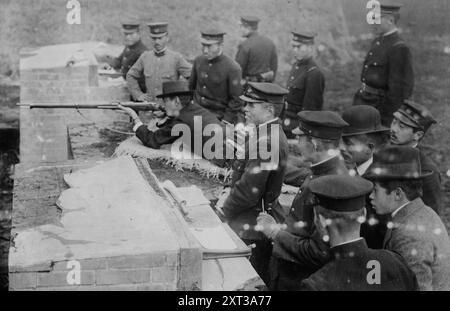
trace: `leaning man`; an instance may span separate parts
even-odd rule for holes
[[[189,88],[187,81],[170,81],[164,83],[162,87],[162,93],[156,96],[164,100],[163,106],[169,119],[155,131],[150,130],[142,122],[134,110],[123,106],[119,106],[123,111],[130,115],[134,122],[133,130],[144,145],[154,149],[158,149],[163,145],[174,143],[177,139],[181,138],[183,133],[177,134],[172,133],[173,128],[179,124],[187,125],[190,129],[191,139],[188,143],[192,152],[195,151],[194,142],[199,137],[195,137],[196,129],[195,122],[201,122],[202,128],[201,133],[204,133],[204,127],[209,124],[217,127],[217,133],[225,133],[224,125],[211,113],[194,102],[192,96],[192,92]],[[208,138],[202,135],[202,148]]]
[[[268,284],[268,267],[272,249],[271,241],[255,228],[257,216],[261,212],[265,211],[281,222],[284,217],[281,206],[277,201],[280,194],[286,167],[286,162],[288,154],[288,146],[287,139],[281,127],[278,117],[281,112],[287,90],[275,84],[250,82],[244,95],[240,97],[246,104],[244,109],[247,123],[255,125],[258,148],[256,156],[251,156],[251,144],[247,144],[249,152],[241,166],[236,168],[233,174],[232,187],[229,195],[223,205],[222,209],[231,227],[247,245],[254,245],[250,259],[253,266],[264,282]],[[270,157],[266,159],[263,154],[264,145],[270,152]]]

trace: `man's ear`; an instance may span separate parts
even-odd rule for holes
[[[418,132],[417,130],[414,134],[414,137],[417,142],[419,142],[424,136],[424,132],[420,130]]]
[[[405,195],[404,190],[399,187],[398,187],[394,190],[395,198],[398,201],[402,201],[404,199]]]

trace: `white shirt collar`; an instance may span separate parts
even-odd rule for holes
[[[361,237],[348,241],[341,243],[338,244],[333,246],[334,247],[335,247],[351,243],[364,239]]]
[[[395,217],[396,213],[397,215],[399,211],[406,206],[412,202],[409,201],[399,207],[393,212],[392,211],[392,215],[391,213],[392,217]]]
[[[314,167],[324,163],[338,156],[339,154],[340,156],[340,152],[338,151],[335,152],[337,153],[317,163],[312,164],[311,167]]]
[[[262,128],[261,127],[273,122],[277,120],[278,120],[278,118],[274,118],[274,119],[267,121],[259,125],[258,124],[258,128]]]
[[[367,170],[372,163],[373,161],[373,157],[372,157],[357,167],[357,171],[360,177],[361,176],[367,171]]]
[[[383,36],[387,36],[392,34],[398,31],[398,28],[396,28],[392,29],[392,30],[387,32],[384,34],[383,35]]]

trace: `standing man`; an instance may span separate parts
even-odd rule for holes
[[[288,146],[287,139],[281,127],[278,117],[281,112],[287,90],[271,83],[256,83],[250,82],[247,89],[241,99],[246,103],[245,110],[246,123],[255,125],[258,149],[255,157],[247,156],[241,167],[237,167],[233,173],[232,187],[229,195],[223,205],[223,212],[231,227],[247,245],[254,244],[250,261],[257,272],[265,283],[268,284],[268,267],[272,249],[271,242],[260,232],[255,229],[257,215],[261,212],[265,211],[281,221],[284,217],[282,209],[278,201],[283,181],[288,153]],[[276,159],[264,159],[261,146],[266,146],[272,155],[276,155]],[[256,147],[247,144],[248,148]]]
[[[392,121],[394,112],[399,109],[404,100],[410,98],[412,94],[414,85],[414,77],[412,59],[410,50],[398,33],[397,23],[400,16],[400,5],[381,5],[381,23],[372,25],[375,38],[364,62],[361,77],[362,86],[359,91],[355,94],[354,101],[354,105],[364,104],[373,106],[380,111],[382,123],[385,126],[389,127]]]
[[[320,268],[329,260],[329,246],[325,243],[314,225],[314,207],[317,203],[315,196],[309,189],[310,182],[316,178],[321,176],[339,174],[347,175],[348,171],[339,151],[339,145],[343,129],[348,125],[338,114],[330,111],[301,111],[299,115],[300,127],[293,131],[298,135],[303,135],[301,149],[306,161],[312,163],[310,167],[311,172],[304,181],[295,197],[285,222],[286,230],[276,226],[277,220],[267,214],[261,214],[258,218],[258,225],[263,228],[262,232],[273,241],[273,249],[270,267],[270,273],[271,279],[270,286],[272,290],[298,290],[301,281]]]
[[[368,248],[364,238],[360,237],[360,219],[365,217],[365,208],[366,196],[371,192],[373,187],[372,183],[360,177],[355,177],[339,175],[330,175],[317,178],[310,183],[310,190],[318,197],[319,205],[315,207],[315,223],[320,227],[320,231],[328,237],[331,248],[332,260],[323,267],[301,283],[301,290],[327,291],[393,291],[404,290],[408,291],[417,290],[417,281],[415,275],[408,267],[404,259],[398,254],[385,250],[375,250]],[[378,282],[371,282],[370,274],[371,270],[369,269],[371,262],[376,262],[381,266]]]
[[[122,32],[123,30],[125,48],[121,54],[118,57],[108,61],[113,68],[121,71],[123,78],[126,79],[126,76],[129,70],[143,53],[149,49],[141,42],[140,26],[139,22],[135,21],[128,21],[122,23]],[[142,77],[138,82],[141,89],[145,93],[145,79]]]
[[[383,248],[400,254],[406,261],[409,267],[416,275],[420,290],[450,290],[450,240],[445,226],[437,214],[429,207],[425,205],[420,197],[423,178],[432,172],[424,172],[421,167],[419,151],[417,149],[405,146],[392,146],[376,152],[373,162],[364,177],[374,182],[374,188],[370,196],[372,205],[378,214],[392,216],[384,239]]]
[[[260,20],[258,17],[250,16],[242,16],[240,23],[240,34],[245,40],[239,45],[236,57],[236,62],[241,66],[243,79],[249,82],[273,82],[276,76],[278,65],[277,53],[275,45],[270,39],[258,33],[258,24]]]
[[[423,106],[411,101],[405,101],[398,111],[395,112],[393,116],[394,118],[391,127],[390,141],[392,145],[410,146],[419,150],[422,170],[434,172],[431,175],[423,179],[423,193],[421,197],[426,205],[430,207],[439,215],[441,214],[444,206],[443,197],[441,189],[441,177],[437,166],[424,152],[419,145],[429,128],[436,122],[430,112]]]
[[[242,111],[243,105],[238,98],[242,92],[241,80],[242,76],[239,64],[227,56],[223,54],[223,44],[225,32],[215,29],[211,30],[205,30],[201,32],[201,41],[203,54],[197,57],[194,62],[190,79],[190,87],[194,92],[194,100],[202,106],[216,114],[219,119],[235,124],[244,122],[244,115]]]
[[[168,23],[164,22],[158,23],[149,23],[150,35],[153,41],[153,50],[145,52],[141,56],[129,71],[126,78],[129,89],[133,97],[137,101],[155,101],[157,94],[161,93],[162,82],[178,80],[182,77],[188,80],[191,72],[191,65],[186,61],[182,55],[167,48],[167,44],[169,40],[168,31]],[[139,87],[138,80],[144,78],[147,92],[143,92]]]
[[[322,110],[323,106],[323,95],[325,87],[325,79],[322,72],[313,59],[316,51],[314,40],[315,34],[304,32],[292,32],[292,39],[291,44],[296,61],[291,70],[287,84],[289,92],[283,117],[283,128],[288,135],[288,138],[293,138],[291,131],[297,127],[299,123],[296,115],[301,111],[315,111]]]

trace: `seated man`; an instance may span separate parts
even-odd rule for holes
[[[429,176],[423,179],[423,193],[421,197],[426,205],[430,207],[439,215],[441,214],[444,206],[443,197],[441,189],[441,177],[438,168],[434,162],[424,153],[419,144],[431,126],[436,122],[429,111],[422,105],[406,100],[399,110],[394,113],[394,118],[391,125],[391,135],[390,139],[392,145],[399,145],[410,146],[418,149],[420,153],[420,159],[423,170],[434,172]]]
[[[286,230],[277,227],[273,228],[277,221],[267,214],[261,214],[258,218],[258,224],[266,236],[273,241],[273,249],[270,268],[271,278],[270,289],[275,290],[298,290],[301,281],[320,268],[329,260],[329,248],[317,233],[313,222],[314,218],[314,207],[316,203],[315,197],[309,189],[309,183],[315,178],[326,175],[339,174],[347,175],[348,171],[338,149],[343,129],[348,125],[338,114],[330,111],[303,111],[298,114],[300,126],[294,131],[303,136],[301,149],[306,161],[311,163],[311,173],[304,181],[295,197],[288,215],[285,220]]]
[[[361,222],[366,213],[364,206],[366,199],[366,195],[372,191],[373,184],[363,178],[340,175],[330,175],[317,178],[310,183],[311,192],[315,194],[320,204],[315,207],[315,221],[316,225],[330,243],[333,259],[318,271],[302,282],[301,290],[310,290],[367,291],[376,290],[384,291],[417,290],[417,281],[415,276],[401,256],[393,252],[385,250],[375,250],[368,248],[364,239],[359,236]]]
[[[420,290],[450,290],[450,240],[445,226],[437,214],[429,207],[425,205],[420,197],[423,179],[432,173],[422,171],[419,151],[415,148],[404,146],[392,146],[379,151],[374,156],[373,162],[364,176],[367,179],[374,181],[375,186],[370,196],[371,203],[377,214],[391,216],[391,221],[387,224],[388,229],[384,238],[383,248],[396,252],[404,257],[409,267],[416,275]]]
[[[168,116],[168,120],[155,131],[151,131],[143,124],[134,110],[123,106],[119,105],[121,109],[130,115],[134,122],[133,130],[144,145],[151,148],[158,149],[163,145],[172,143],[182,136],[183,132],[173,131],[175,126],[180,125],[186,125],[190,132],[189,138],[183,138],[183,144],[190,145],[191,152],[196,152],[197,155],[211,160],[211,155],[207,155],[203,154],[203,147],[208,138],[203,135],[206,125],[211,129],[215,129],[214,133],[224,135],[225,131],[224,125],[218,120],[216,116],[193,101],[193,93],[189,88],[188,81],[170,81],[162,83],[163,93],[156,96],[164,100],[164,107]],[[200,148],[195,148],[195,142],[201,142]],[[196,137],[200,129],[201,137]],[[201,154],[197,154],[197,149],[200,149]],[[223,145],[215,147],[223,147]]]
[[[247,104],[244,109],[247,124],[252,124],[256,126],[255,136],[257,141],[247,143],[245,161],[237,161],[240,165],[234,167],[232,186],[230,193],[223,205],[223,212],[231,227],[247,245],[254,244],[250,261],[258,274],[267,285],[268,279],[268,265],[272,250],[271,242],[260,232],[255,228],[257,215],[262,211],[267,211],[280,221],[285,218],[278,200],[282,186],[288,152],[287,139],[282,129],[278,118],[282,109],[287,91],[279,86],[271,83],[261,83],[249,82],[247,90],[240,98]],[[252,149],[256,146],[256,152],[252,155]],[[270,149],[270,157],[266,155]]]

